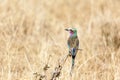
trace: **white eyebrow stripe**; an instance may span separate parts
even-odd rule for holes
[[[72,30],[72,28],[67,28],[70,30]]]

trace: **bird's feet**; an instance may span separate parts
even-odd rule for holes
[[[69,56],[72,56],[71,51],[69,51]]]

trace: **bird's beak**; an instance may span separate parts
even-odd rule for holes
[[[69,31],[69,29],[64,29],[67,31]]]

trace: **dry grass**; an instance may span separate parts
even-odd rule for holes
[[[71,58],[68,58],[61,71],[62,71],[60,76],[58,80],[120,80],[120,0],[0,0],[0,80],[34,80],[33,72],[38,72],[42,74],[47,74],[47,80],[49,80],[52,73],[54,69],[58,64],[58,60],[63,58],[68,52],[66,41],[68,37],[68,33],[64,31],[65,28],[73,26],[78,29],[78,34],[80,42],[80,47],[84,50],[77,54],[75,66],[72,77],[69,75],[71,63]],[[43,69],[46,64],[48,64],[50,68],[44,73]]]

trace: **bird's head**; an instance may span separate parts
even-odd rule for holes
[[[64,30],[68,31],[70,34],[70,36],[77,36],[77,29],[75,28],[68,28]]]

